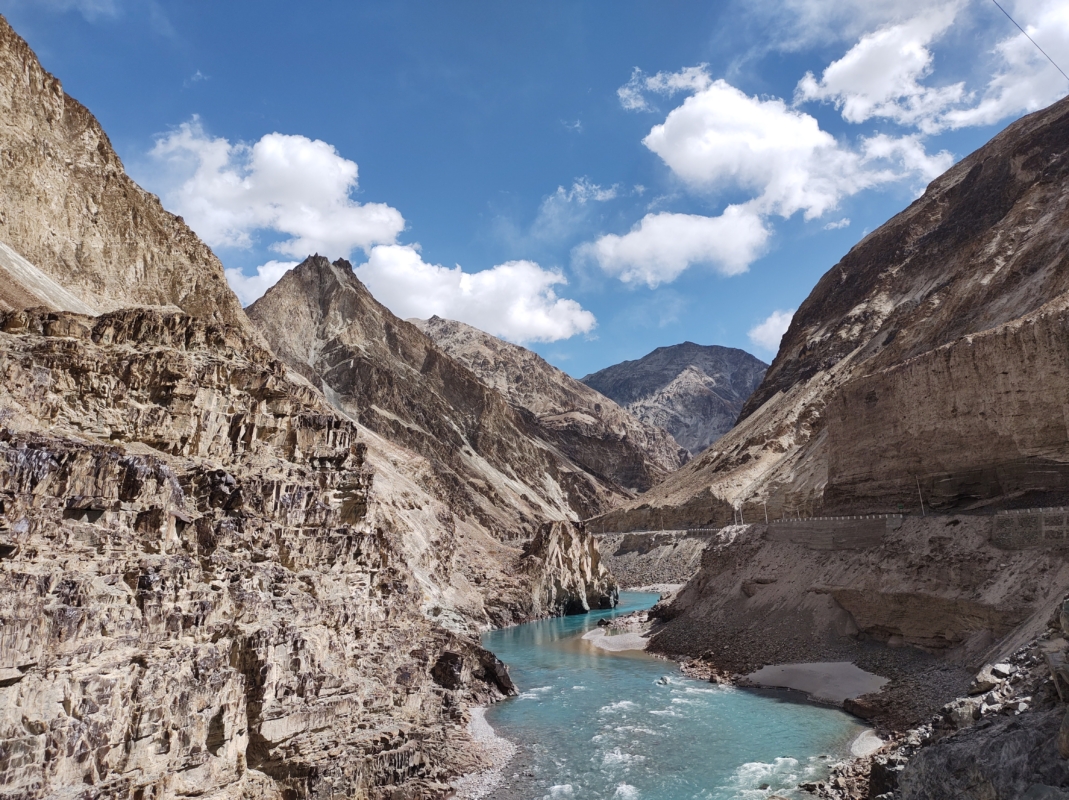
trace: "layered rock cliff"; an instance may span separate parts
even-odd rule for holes
[[[652,425],[664,428],[692,455],[697,455],[731,429],[747,399],[762,380],[768,365],[742,350],[717,346],[704,346],[686,342],[679,345],[659,348],[641,359],[623,362],[583,377],[584,383],[611,398],[639,418]]]
[[[430,670],[443,651],[460,652],[473,664],[489,658],[470,639],[449,632],[419,606],[429,582],[449,594],[449,566],[459,540],[444,525],[404,526],[405,488],[372,467],[358,427],[334,414],[322,397],[235,329],[209,325],[182,314],[142,310],[87,316],[14,311],[0,318],[0,374],[3,378],[0,486],[3,590],[2,781],[10,796],[41,797],[88,785],[99,795],[323,796],[333,790],[371,794],[384,783],[409,784],[428,794],[441,791],[453,750],[462,755],[464,735],[452,721],[467,696],[490,697],[502,687],[485,669],[451,694],[435,685]]]
[[[617,605],[619,592],[616,582],[602,561],[599,549],[593,537],[586,534],[582,528],[571,522],[551,522],[542,526],[524,550],[523,559],[534,579],[532,583],[532,606],[535,613],[556,616],[586,613],[592,609],[611,609]]]
[[[82,104],[65,94],[59,80],[43,69],[31,49],[0,15],[0,236],[1,240],[81,302],[101,312],[137,305],[174,305],[192,315],[249,330],[248,322],[224,277],[221,263],[180,218],[164,210],[158,199],[132,182],[98,122]],[[0,308],[22,307],[24,302],[7,303],[6,292],[15,291],[11,283],[0,290]],[[9,281],[18,281],[0,261],[0,273]],[[57,310],[79,310],[61,304]]]
[[[620,407],[613,401],[559,370],[531,351],[499,339],[463,323],[433,317],[428,320],[409,320],[435,341],[443,350],[466,366],[490,387],[503,394],[513,405],[533,413],[549,439],[571,458],[590,472],[604,476],[618,485],[644,491],[686,462],[688,455],[664,429],[645,423]]]

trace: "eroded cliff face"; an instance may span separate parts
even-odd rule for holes
[[[593,609],[608,609],[617,606],[619,592],[617,584],[602,560],[597,543],[582,527],[570,522],[553,522],[543,525],[524,550],[522,566],[532,577],[532,605],[538,615],[560,616],[585,613]]]
[[[20,796],[42,797],[72,786],[91,786],[99,795],[307,797],[346,796],[433,797],[446,792],[445,778],[481,765],[464,729],[464,707],[512,692],[506,669],[472,635],[478,627],[602,602],[611,585],[589,536],[574,530],[527,557],[451,516],[449,508],[422,485],[420,457],[397,448],[336,413],[319,393],[236,329],[210,325],[183,314],[144,309],[92,317],[36,311],[0,315],[0,372],[6,389],[0,402],[0,582],[3,587],[0,680],[0,782]]]
[[[545,519],[583,519],[627,497],[615,483],[584,470],[547,438],[533,416],[513,406],[411,324],[396,317],[373,298],[343,259],[332,263],[316,255],[292,270],[247,310],[251,319],[281,359],[321,387],[340,410],[388,439],[424,455],[437,471],[440,482],[449,490],[448,503],[457,515],[470,515],[500,539],[527,539]]]
[[[22,796],[44,796],[79,784],[104,794],[325,797],[332,789],[366,794],[387,783],[409,784],[433,795],[453,752],[450,736],[465,737],[453,723],[465,693],[490,696],[501,690],[492,678],[444,692],[430,678],[431,667],[444,649],[481,657],[474,643],[431,623],[419,608],[417,571],[446,583],[445,562],[457,544],[440,525],[411,533],[392,525],[390,487],[376,493],[359,430],[237,330],[204,324],[183,314],[142,310],[98,317],[16,311],[0,318],[0,373],[3,377],[0,495],[3,505],[3,670],[3,784]]]
[[[143,190],[128,177],[106,134],[87,109],[65,93],[59,80],[44,70],[32,50],[0,15],[0,239],[79,301],[100,312],[138,305],[174,305],[192,315],[249,330],[248,321],[224,277],[222,265],[208,247],[177,217],[164,210],[155,196]],[[20,276],[0,259],[0,310],[41,304],[60,310],[83,310],[52,302],[47,294],[27,303]]]
[[[641,522],[643,504],[687,525],[730,523],[738,507],[748,521],[784,515],[896,510],[918,487],[943,509],[1064,501],[1069,492],[1064,464],[1069,462],[1069,444],[1057,400],[1064,386],[1059,345],[1069,281],[1069,101],[1064,100],[1015,123],[931,184],[921,199],[866,238],[824,276],[796,314],[764,381],[744,408],[738,426],[706,452],[612,518],[620,530]]]
[[[620,363],[584,377],[584,383],[611,398],[644,422],[666,429],[692,455],[698,455],[732,428],[745,402],[762,380],[768,365],[743,350],[712,345],[706,346],[687,342],[674,346],[658,348],[643,358]]]
[[[510,403],[534,414],[547,437],[580,466],[623,487],[645,491],[683,464],[689,456],[664,429],[643,422],[608,398],[557,369],[533,352],[501,340],[463,323],[433,317],[428,320],[410,320],[446,352],[466,366],[486,384],[506,397]]]

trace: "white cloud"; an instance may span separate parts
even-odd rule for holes
[[[848,218],[843,218],[836,221],[830,222],[823,226],[823,230],[834,230],[846,228],[851,224],[851,220]]]
[[[649,77],[638,67],[633,68],[632,75],[628,83],[618,89],[617,94],[621,104],[625,109],[635,111],[651,111],[655,110],[646,99],[645,93],[650,92],[666,95],[670,95],[683,91],[699,91],[708,87],[711,81],[706,64],[685,68],[676,73],[661,72]]]
[[[624,281],[654,286],[671,281],[691,265],[709,264],[725,275],[739,274],[765,252],[771,233],[767,218],[775,214],[787,218],[800,211],[808,221],[836,208],[841,199],[873,186],[918,176],[927,182],[950,166],[953,158],[945,152],[929,156],[919,135],[894,137],[883,134],[860,139],[857,147],[848,146],[820,128],[816,119],[776,98],[750,97],[723,80],[711,80],[704,66],[648,77],[636,70],[620,94],[625,106],[638,109],[643,90],[669,94],[686,90],[691,94],[642,140],[691,191],[707,194],[720,191],[749,192],[751,200],[728,206],[721,215],[713,217],[670,213],[649,213],[626,235],[605,235],[574,250],[577,258],[596,261],[604,271]],[[841,220],[829,227],[842,227],[850,222]]]
[[[248,276],[237,269],[229,268],[224,270],[227,281],[237,295],[243,306],[248,306],[263,295],[267,290],[280,280],[287,271],[297,266],[298,262],[282,262],[273,260],[257,267],[257,275]]]
[[[387,245],[373,248],[367,263],[357,268],[355,272],[377,299],[402,318],[438,316],[465,322],[492,334],[515,342],[554,341],[589,332],[596,326],[595,316],[573,300],[557,297],[553,287],[568,283],[560,271],[544,269],[531,261],[512,261],[475,273],[466,273],[458,266],[452,269],[424,262],[415,246]]]
[[[759,215],[745,206],[728,206],[719,217],[669,213],[648,214],[629,232],[621,236],[613,234],[605,235],[593,242],[582,244],[576,251],[577,257],[595,260],[603,270],[628,283],[643,283],[652,288],[673,280],[689,266],[700,264],[711,265],[724,276],[742,273],[764,251],[770,234]]]
[[[835,207],[840,198],[889,179],[891,175],[863,170],[860,155],[840,145],[812,116],[791,108],[778,98],[762,99],[748,96],[723,80],[717,80],[690,96],[642,141],[666,163],[669,168],[692,188],[705,191],[734,188],[752,191],[760,211],[788,217],[801,209],[809,220]]]
[[[961,102],[966,96],[963,82],[941,87],[925,86],[918,82],[931,74],[933,56],[928,46],[950,27],[958,11],[957,4],[935,8],[904,23],[882,28],[864,36],[844,56],[826,67],[819,81],[808,72],[799,83],[796,92],[796,102],[815,100],[832,101],[842,112],[843,118],[852,123],[860,123],[874,117],[888,118],[900,124],[915,126],[926,132],[935,132],[941,127],[940,117],[949,108]]]
[[[970,108],[951,110],[945,116],[945,126],[953,128],[992,124],[1013,115],[1039,110],[1066,95],[1067,81],[1026,36],[1019,32],[1000,41],[995,49],[997,68],[978,103]],[[1013,5],[1012,14],[1041,48],[1063,69],[1069,71],[1069,4],[1062,0],[1023,0]]]
[[[902,176],[915,175],[927,182],[933,180],[951,167],[954,162],[953,155],[946,150],[933,154],[928,153],[919,135],[892,137],[885,134],[879,134],[862,140],[863,160],[866,164],[873,161],[886,161],[897,162],[900,166]]]
[[[765,38],[777,49],[793,51],[834,42],[854,40],[866,33],[885,26],[903,22],[931,9],[932,0],[747,0],[742,11],[758,22],[764,30]]]
[[[762,322],[751,329],[748,333],[749,338],[754,345],[766,351],[777,352],[782,338],[788,329],[795,310],[791,309],[786,311],[776,310]]]
[[[350,197],[357,186],[358,164],[340,156],[334,147],[322,141],[277,133],[267,134],[251,146],[208,136],[197,118],[158,140],[150,155],[179,175],[177,188],[165,193],[165,200],[210,246],[252,247],[255,233],[262,231],[289,237],[271,246],[275,251],[301,259],[316,251],[332,257],[350,255],[355,248],[367,250],[377,244],[393,243],[404,227],[404,219],[398,210],[381,203],[359,204]]]

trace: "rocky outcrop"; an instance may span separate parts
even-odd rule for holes
[[[608,398],[559,370],[531,351],[499,339],[462,323],[433,317],[428,320],[410,320],[446,352],[466,366],[487,385],[507,398],[510,403],[535,415],[547,438],[579,465],[623,487],[645,491],[683,464],[689,456],[664,429],[643,422]]]
[[[700,516],[680,524],[730,523],[740,508],[746,520],[785,516],[894,511],[920,493],[943,510],[1059,502],[1069,490],[1062,465],[1069,462],[1069,446],[1055,398],[1062,396],[1060,342],[1069,295],[1069,194],[1066,189],[1069,166],[1064,145],[1069,132],[1069,101],[1062,101],[1019,121],[932,183],[920,199],[858,244],[820,282],[795,315],[774,362],[731,433],[637,501],[621,509],[619,529],[635,522],[642,503],[667,515]]]
[[[727,527],[703,553],[699,571],[669,605],[656,610],[666,626],[651,639],[650,649],[675,656],[700,657],[718,672],[746,674],[765,664],[850,661],[869,672],[893,679],[883,693],[885,701],[866,715],[899,730],[918,724],[955,697],[966,694],[976,665],[997,659],[1042,632],[1069,584],[1069,555],[1059,542],[1040,547],[1007,549],[994,543],[992,516],[937,516],[833,521],[820,530],[820,521]]]
[[[541,428],[531,415],[515,408],[409,322],[401,321],[375,300],[343,259],[332,263],[316,255],[292,270],[247,310],[252,320],[281,359],[321,388],[339,409],[375,432],[426,457],[449,494],[447,502],[458,516],[471,516],[500,539],[527,539],[545,519],[585,518],[625,498],[619,486],[584,470],[543,437]]]
[[[618,601],[618,588],[614,579],[603,563],[596,540],[582,526],[569,522],[553,522],[543,525],[533,539],[524,549],[522,567],[532,578],[532,604],[537,614],[556,616],[586,613],[592,609],[607,609],[615,607]]]
[[[708,544],[716,539],[716,533],[679,531],[662,531],[653,533],[604,534],[596,536],[603,560],[616,580],[624,587],[640,587],[665,584],[684,584],[694,576],[700,567],[702,553]]]
[[[731,429],[747,399],[762,380],[768,365],[742,350],[717,346],[704,346],[686,342],[679,345],[659,348],[641,359],[623,362],[583,377],[584,383],[611,398],[643,421],[666,430],[692,455],[699,454]]]
[[[158,199],[135,184],[127,175],[105,132],[86,108],[65,93],[59,80],[44,70],[26,42],[0,16],[0,240],[79,301],[100,312],[138,305],[173,305],[194,316],[250,330],[238,300],[227,285],[220,262],[181,219],[164,210]],[[0,289],[0,308],[28,307],[23,290],[33,295],[40,286],[17,286],[20,275],[11,273],[0,259],[0,274],[12,281]],[[59,310],[82,310],[63,303],[32,302]]]
[[[474,641],[436,624],[420,602],[435,581],[442,596],[463,591],[448,568],[459,538],[444,524],[407,528],[397,510],[413,500],[388,474],[374,473],[364,434],[238,330],[205,324],[183,314],[143,310],[89,317],[18,311],[0,317],[0,371],[6,388],[0,403],[0,515],[3,658],[0,783],[20,797],[46,796],[71,786],[92,786],[99,796],[119,794],[322,797],[334,791],[380,796],[387,785],[408,786],[405,796],[432,796],[446,789],[440,779],[464,765],[465,737],[456,721],[464,702],[495,696],[502,688]],[[476,664],[466,682],[445,692],[432,680],[432,666],[445,650]]]

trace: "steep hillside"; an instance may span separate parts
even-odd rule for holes
[[[173,305],[197,317],[250,329],[236,297],[227,285],[220,262],[180,218],[164,210],[156,197],[140,188],[128,177],[106,134],[86,108],[65,93],[59,80],[44,70],[32,50],[0,15],[0,240],[78,299],[101,312],[136,305]]]
[[[944,509],[1064,502],[1069,496],[1069,437],[1064,423],[1064,343],[1069,285],[1069,101],[1062,101],[1015,123],[931,184],[923,196],[860,243],[824,276],[797,312],[766,377],[743,410],[739,425],[713,447],[615,518],[620,526],[639,525],[653,506],[678,525],[731,521],[735,505],[748,520],[799,514],[913,509],[919,491],[926,505]]]
[[[764,377],[767,365],[742,350],[717,346],[704,346],[686,342],[679,345],[659,348],[641,359],[623,362],[584,377],[583,382],[615,401],[645,422],[665,429],[692,455],[698,455],[732,428],[746,400]]]
[[[434,340],[439,347],[466,366],[486,384],[506,397],[509,402],[534,414],[549,439],[579,465],[624,487],[645,491],[684,463],[688,455],[663,429],[644,423],[607,398],[549,364],[538,355],[524,348],[501,340],[463,323],[433,317],[428,320],[409,320]]]
[[[248,315],[281,359],[322,388],[338,407],[370,429],[427,457],[443,486],[448,488],[448,503],[456,514],[470,514],[501,539],[528,538],[543,519],[586,518],[626,497],[616,485],[585,472],[545,438],[534,416],[516,409],[410,323],[400,320],[374,299],[343,259],[332,263],[314,255],[292,270],[248,309]]]

